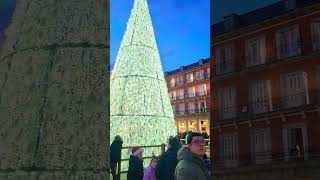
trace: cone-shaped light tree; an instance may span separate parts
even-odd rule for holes
[[[168,137],[176,134],[176,128],[172,109],[165,80],[160,61],[160,57],[157,47],[147,3],[147,0],[135,0],[131,14],[127,23],[127,27],[120,46],[113,71],[111,76],[110,101],[111,117],[110,121],[111,139],[116,135],[120,135],[124,142],[124,146],[158,145],[165,142]],[[160,147],[158,152],[154,152],[156,156],[160,152]]]

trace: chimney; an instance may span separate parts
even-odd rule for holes
[[[233,14],[235,13],[231,14],[226,16],[224,16],[224,24],[225,30],[228,31],[226,32],[231,31],[237,28],[239,24],[240,19],[238,14]]]
[[[285,4],[284,7],[285,5],[285,10],[287,10],[287,11],[296,9],[300,1],[298,0],[285,0]]]
[[[183,71],[184,70],[184,66],[180,66],[180,71]]]
[[[199,65],[202,65],[203,63],[203,59],[201,59],[198,61]]]

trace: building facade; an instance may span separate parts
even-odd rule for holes
[[[211,40],[212,85],[211,115],[212,119],[210,128],[213,145],[210,152],[214,166],[214,176],[218,179],[249,179],[254,177],[261,179],[273,177],[275,179],[320,179],[320,130],[320,8],[320,4],[313,0],[288,0],[278,2],[263,8],[241,15],[234,14],[225,17],[224,21],[213,25],[211,31],[213,36]]]
[[[172,107],[174,114],[178,132],[182,133],[190,131],[210,133],[209,126],[209,111],[210,105],[209,101],[210,93],[209,94],[210,85],[209,80],[210,76],[210,59],[202,59],[197,62],[186,66],[183,66],[179,69],[166,73],[166,79],[170,98]]]

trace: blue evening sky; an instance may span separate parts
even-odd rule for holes
[[[224,16],[234,13],[241,14],[260,8],[279,1],[280,0],[211,0],[211,16],[212,16],[211,20],[211,24],[214,24],[222,20]]]
[[[162,65],[164,71],[170,71],[178,68],[183,65],[187,65],[195,62],[202,58],[209,58],[210,54],[210,0],[148,0],[149,9],[153,25],[156,40]],[[111,7],[110,11],[111,19],[110,26],[111,42],[110,40],[111,47],[110,58],[111,64],[114,64],[115,60],[126,26],[133,4],[134,0],[110,0]]]
[[[11,21],[11,17],[14,9],[15,7],[15,0],[0,0],[0,30],[2,30],[8,26]]]

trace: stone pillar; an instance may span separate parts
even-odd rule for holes
[[[107,96],[109,92],[108,66],[109,62],[109,0],[69,0],[65,1],[57,0],[17,0],[12,22],[6,32],[7,37],[0,53],[0,173],[0,179],[22,179],[29,180],[37,179],[41,180],[62,179],[70,180],[87,179],[104,180],[109,178],[108,172],[109,162],[109,100]]]

